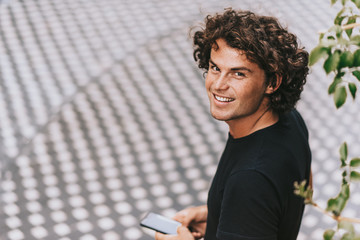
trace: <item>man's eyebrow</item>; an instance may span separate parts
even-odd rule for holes
[[[210,58],[209,61],[212,65],[217,66],[216,62],[215,64]]]
[[[240,71],[238,70],[244,71],[251,72],[249,73],[253,72],[252,70],[244,66],[240,66],[238,67],[234,67],[229,70],[234,71]],[[210,59],[209,60],[209,61],[212,65],[217,66],[217,64]]]
[[[229,69],[232,71],[237,71],[241,70],[242,71],[246,71],[251,73],[252,71],[252,70],[246,67],[236,67]]]

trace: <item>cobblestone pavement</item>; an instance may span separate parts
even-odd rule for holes
[[[152,239],[153,233],[140,228],[137,221],[143,213],[150,210],[170,216],[186,206],[206,203],[208,188],[226,139],[227,131],[225,124],[214,120],[208,114],[207,98],[203,88],[203,78],[192,59],[191,41],[188,36],[189,27],[201,21],[207,14],[232,6],[277,16],[289,29],[297,34],[308,51],[316,45],[318,31],[327,28],[336,12],[327,0],[250,0],[234,1],[200,0],[165,1],[157,0],[87,0],[25,0],[2,0],[0,4],[0,158],[1,178],[0,239],[68,239],[75,240],[110,239]],[[329,81],[319,68],[314,67],[298,108],[307,122],[311,136],[315,190],[315,197],[323,207],[327,199],[337,194],[341,177],[339,171],[338,148],[345,139],[349,144],[350,156],[360,156],[359,103],[348,103],[341,111],[336,111],[326,90]],[[332,220],[307,207],[299,239],[320,239],[324,229],[335,225]],[[360,188],[354,185],[351,201],[344,213],[348,216],[360,216]]]

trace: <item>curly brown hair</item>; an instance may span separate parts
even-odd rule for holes
[[[269,95],[271,109],[279,113],[285,112],[292,109],[300,98],[306,79],[308,72],[308,52],[298,46],[297,37],[282,27],[276,18],[267,16],[260,16],[248,11],[236,11],[230,8],[225,10],[223,14],[217,14],[213,16],[209,15],[205,19],[205,28],[194,33],[194,58],[197,63],[199,68],[205,69],[205,74],[208,70],[211,50],[216,44],[216,40],[221,38],[225,40],[229,46],[243,51],[249,60],[255,63],[264,70],[266,77],[267,84],[271,86],[276,86],[278,76],[283,80],[276,91]]]

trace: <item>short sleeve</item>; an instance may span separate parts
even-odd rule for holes
[[[278,194],[275,187],[271,183],[264,175],[256,171],[251,170],[249,171],[240,171],[230,176],[225,186],[217,234],[217,239],[236,240],[276,240],[281,212],[281,206]]]

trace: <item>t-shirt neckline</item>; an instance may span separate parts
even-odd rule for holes
[[[278,126],[283,121],[284,115],[285,114],[279,114],[279,118],[278,121],[273,124],[255,131],[255,132],[252,133],[248,135],[242,137],[236,138],[235,138],[230,134],[230,130],[228,133],[228,139],[232,142],[240,141],[244,141],[250,138],[257,136],[257,135],[270,130]]]

